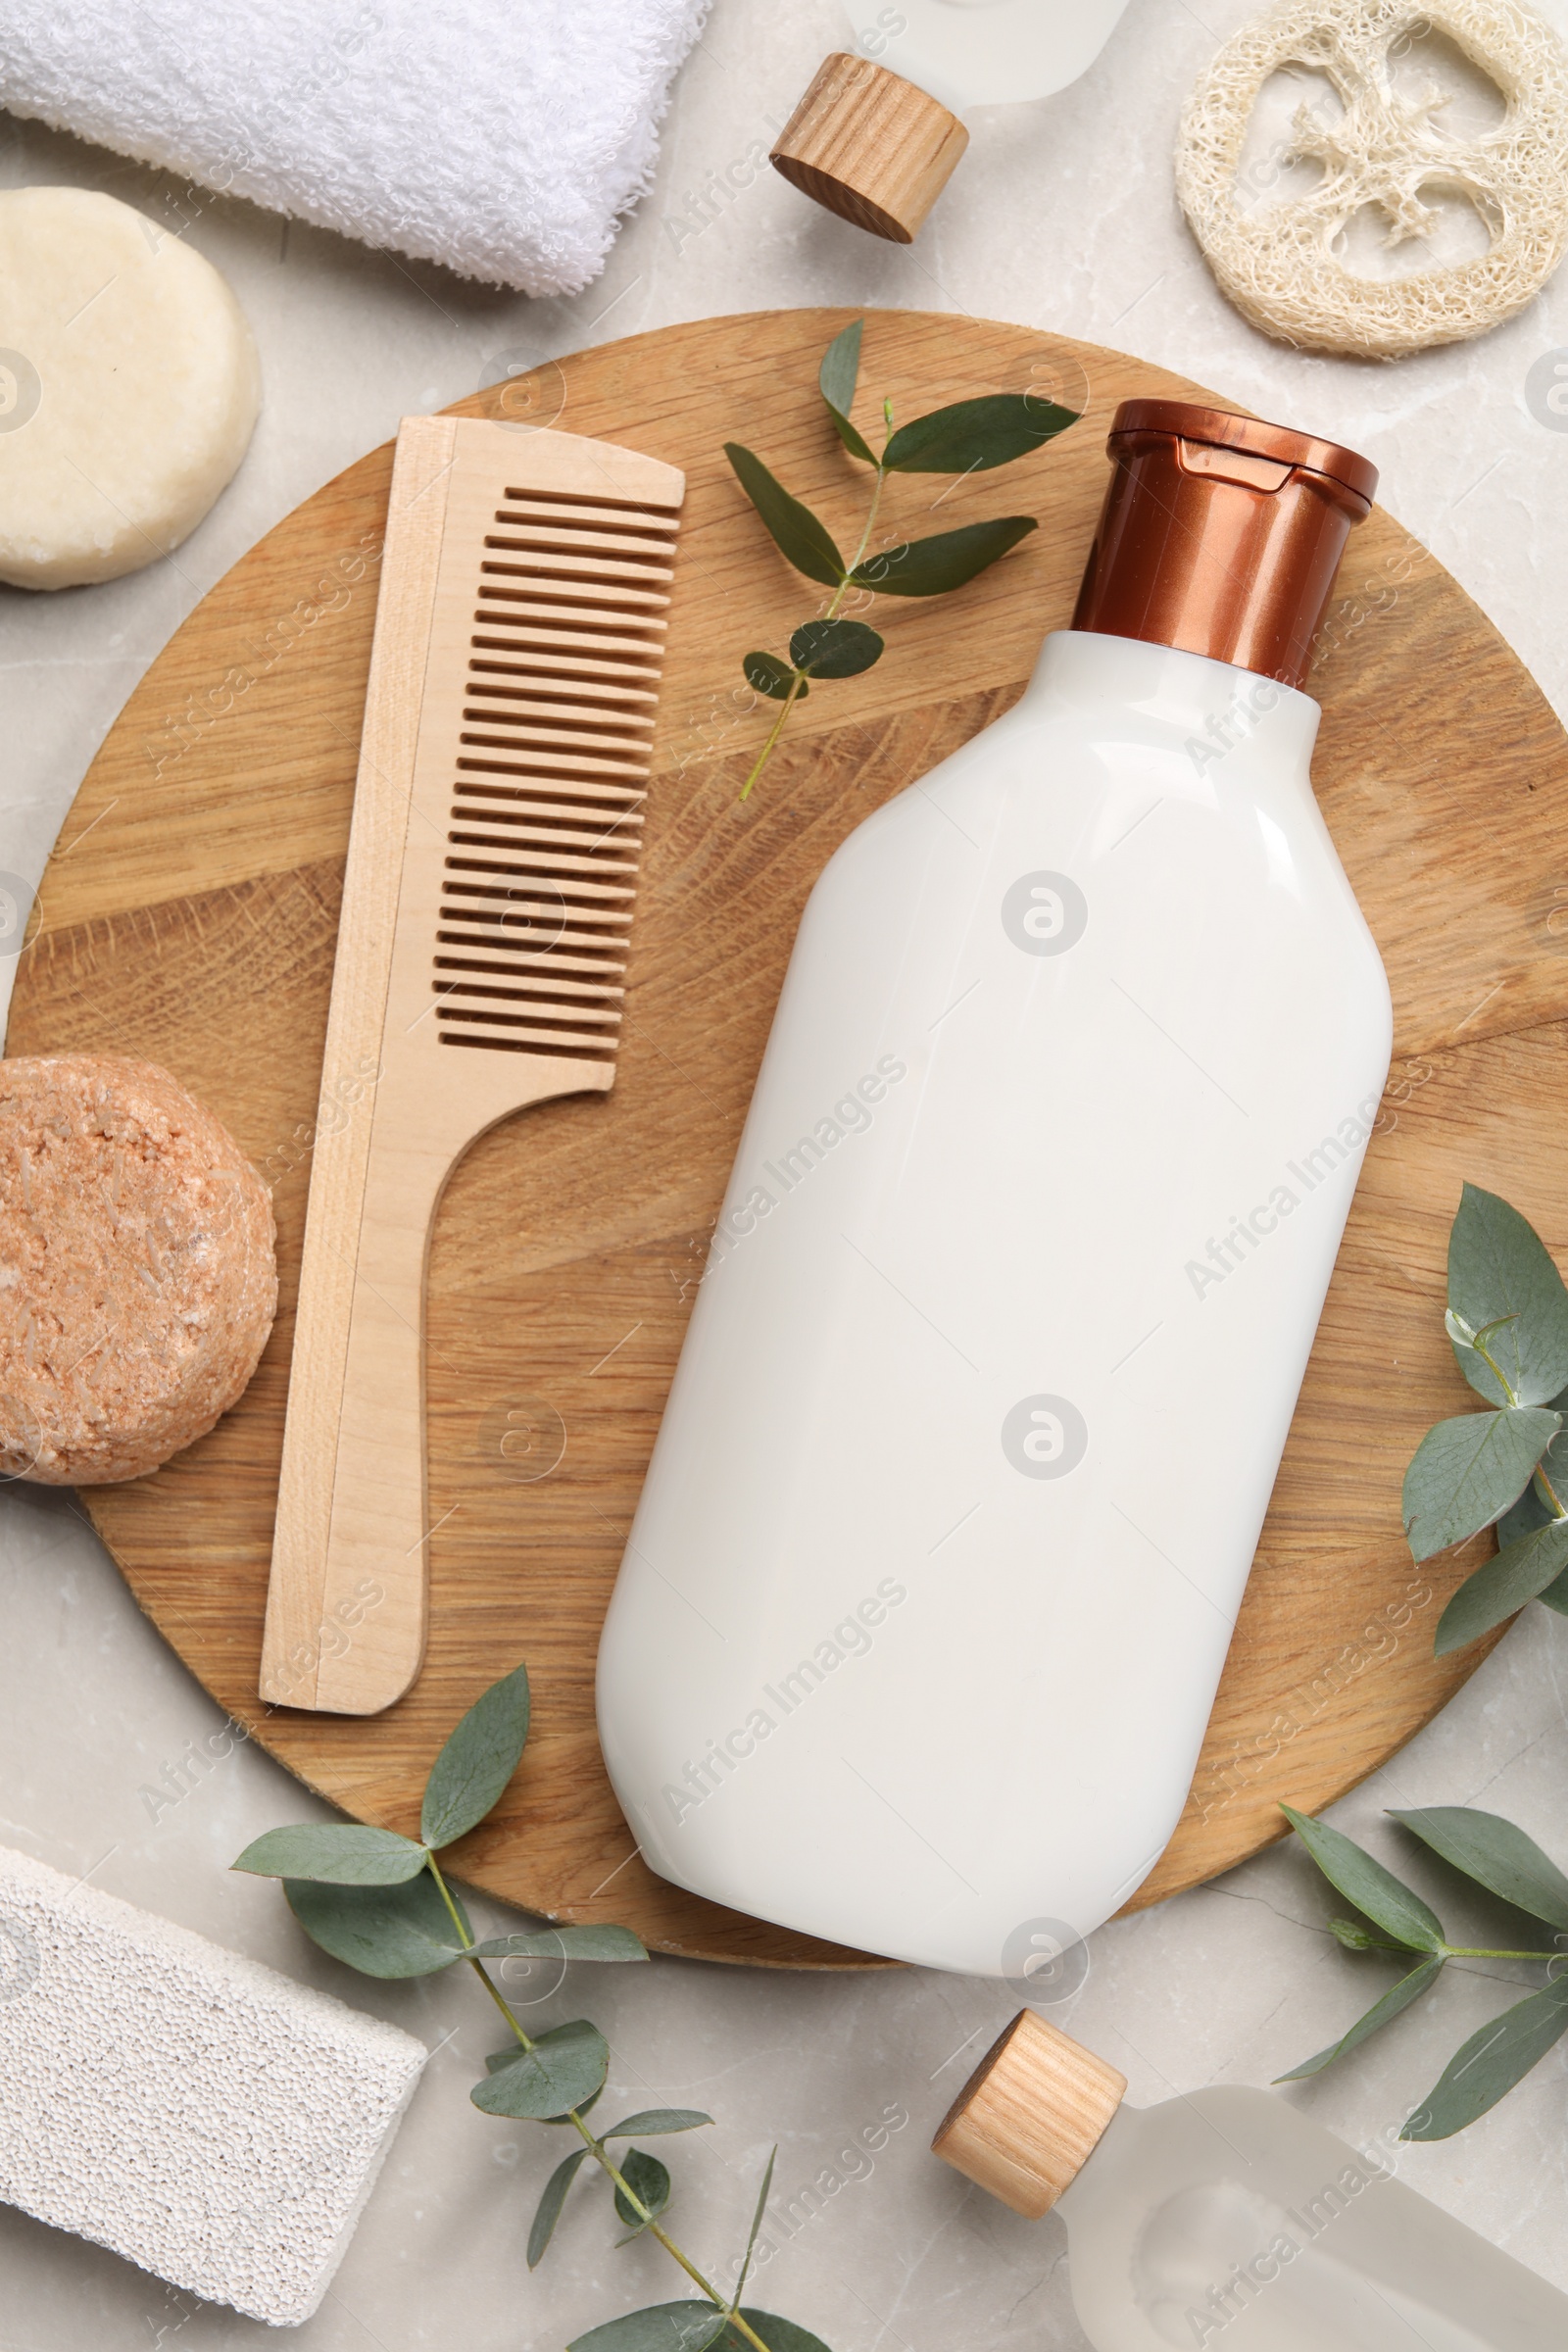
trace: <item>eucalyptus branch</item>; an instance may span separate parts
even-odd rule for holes
[[[1538,1465],[1533,1477],[1535,1486],[1549,1508],[1555,1521],[1568,1518],[1568,1513],[1544,1470]]]
[[[530,2052],[534,2045],[481,1961],[476,1957],[472,1938],[466,1923],[456,1904],[433,1852],[427,1854],[425,1866],[435,1883],[463,1947],[465,1959],[504,2017],[522,2048]]]
[[[790,713],[799,698],[807,691],[808,669],[798,666],[791,673],[789,689],[761,750],[741,790],[739,797],[745,803],[782,733]],[[823,617],[827,623],[835,620],[851,583],[851,573],[860,565],[873,529],[886,476],[885,465],[879,463],[876,467],[875,484],[868,514],[851,569],[835,592]],[[891,428],[891,402],[885,405],[888,422]],[[751,656],[748,661],[757,661],[762,657]]]
[[[1491,1331],[1517,1320],[1512,1316],[1501,1318],[1475,1335],[1470,1344],[1487,1364],[1504,1395],[1506,1405],[1511,1408],[1517,1408],[1521,1401],[1485,1342]]]
[[[1422,1563],[1496,1525],[1496,1554],[1462,1582],[1442,1612],[1433,1642],[1439,1656],[1494,1631],[1533,1598],[1568,1614],[1568,1290],[1539,1236],[1508,1202],[1466,1183],[1450,1236],[1446,1325],[1459,1370],[1490,1407],[1444,1421],[1428,1432],[1405,1473],[1403,1522],[1414,1559]]]
[[[1468,1947],[1444,1944],[1441,1956],[1446,1961],[1464,1958],[1520,1961],[1551,1960],[1558,1956],[1555,1951],[1544,1950],[1540,1946],[1518,1950],[1488,1947]]]
[[[789,638],[789,662],[761,649],[746,655],[742,668],[752,688],[782,705],[738,796],[745,802],[812,681],[844,679],[869,670],[885,651],[885,639],[865,623],[840,616],[851,588],[883,595],[929,598],[962,587],[1037,526],[1030,516],[1005,516],[895,545],[872,557],[869,552],[890,473],[940,473],[961,476],[994,468],[1037,449],[1075,420],[1074,413],[1032,394],[991,394],[936,410],[895,430],[892,403],[883,400],[884,446],[877,456],[852,421],[863,321],[856,320],[830,343],[818,369],[818,386],[833,429],[850,457],[873,468],[872,492],[855,554],[847,564],[825,523],[782,485],[753,452],[733,442],[724,449],[738,480],[779,549],[795,569],[832,592],[821,616],[802,623]]]
[[[299,1923],[322,1948],[373,1978],[398,1979],[431,1974],[463,1962],[472,1971],[507,2023],[515,2046],[491,2056],[486,2077],[469,2094],[474,2105],[491,2116],[572,2127],[582,2145],[555,2169],[543,2190],[528,2237],[528,2267],[543,2260],[578,2168],[591,2156],[632,2236],[651,2234],[704,2298],[629,2314],[580,2337],[567,2351],[661,2352],[774,2352],[765,2329],[795,2352],[827,2352],[807,2329],[740,2304],[772,2175],[770,2158],[733,2295],[727,2299],[667,2231],[661,2218],[672,2194],[665,2165],[633,2144],[618,2161],[608,2143],[701,2129],[712,2120],[696,2110],[647,2109],[598,2133],[586,2119],[609,2076],[609,2045],[596,2028],[581,2019],[529,2035],[487,1967],[488,1960],[515,1957],[624,1961],[649,1958],[637,1936],[620,1927],[566,1927],[478,1940],[436,1856],[490,1814],[520,1760],[529,1725],[528,1677],[521,1666],[482,1694],[453,1732],[431,1770],[424,1793],[418,1841],[378,1828],[334,1824],[272,1831],[248,1847],[233,1867],[280,1879]]]
[[[796,672],[792,677],[789,690],[775,718],[757,760],[749,773],[738,797],[743,803],[749,798],[753,787],[776,745],[798,697],[806,691],[804,672]]]
[[[1319,1871],[1372,1924],[1334,1918],[1328,1930],[1348,1950],[1389,1953],[1407,1963],[1407,1972],[1335,2042],[1279,2079],[1287,2082],[1315,2076],[1388,2025],[1432,1987],[1451,1961],[1480,1959],[1545,1963],[1544,1985],[1471,2034],[1402,2129],[1401,2138],[1426,2140],[1448,2137],[1491,2109],[1568,2030],[1568,1976],[1552,1973],[1568,1946],[1568,1878],[1528,1835],[1500,1817],[1466,1806],[1427,1808],[1390,1816],[1462,1878],[1555,1932],[1550,1946],[1492,1947],[1451,1944],[1438,1913],[1416,1892],[1342,1833],[1286,1805],[1281,1808]]]
[[[1485,1344],[1493,1331],[1517,1322],[1517,1313],[1496,1318],[1475,1334],[1469,1344],[1489,1367],[1503,1394],[1507,1409],[1519,1409],[1522,1402],[1491,1349]],[[1561,1519],[1568,1516],[1543,1467],[1538,1463],[1533,1476],[1535,1486],[1548,1505],[1554,1518]]]

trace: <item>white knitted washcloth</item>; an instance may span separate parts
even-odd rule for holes
[[[427,2053],[413,2036],[12,1850],[0,1847],[0,2198],[45,2222],[106,2246],[180,2288],[278,2327],[300,2324],[316,2310],[340,2261]]]
[[[577,291],[599,273],[621,217],[650,186],[671,80],[702,25],[707,0],[13,0],[0,10],[0,107],[287,215],[539,297]]]

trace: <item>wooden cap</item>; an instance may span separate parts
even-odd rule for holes
[[[896,242],[910,244],[969,141],[963,122],[923,90],[869,60],[839,52],[826,58],[770,153],[774,168],[814,201],[864,230]]]
[[[1123,2075],[1033,2012],[1024,2009],[1004,2032],[965,2084],[932,2141],[933,2151],[1012,2209],[1032,2219],[1045,2215],[1070,2184],[1102,2137],[1128,2088]]]

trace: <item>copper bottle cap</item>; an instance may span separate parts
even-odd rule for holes
[[[1323,618],[1348,529],[1367,514],[1378,482],[1377,468],[1347,447],[1223,410],[1167,400],[1140,399],[1119,405],[1106,445],[1114,466],[1073,618],[1074,629],[1150,641],[1208,657],[1299,687],[1308,674],[1313,640]]]

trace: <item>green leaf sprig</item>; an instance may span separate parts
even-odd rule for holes
[[[1555,1961],[1568,1949],[1568,1878],[1524,1832],[1500,1817],[1475,1808],[1440,1806],[1391,1815],[1462,1876],[1558,1935],[1555,1943],[1511,1949],[1450,1945],[1440,1917],[1424,1900],[1345,1835],[1286,1804],[1282,1810],[1319,1870],[1361,1915],[1360,1920],[1332,1919],[1328,1930],[1348,1950],[1387,1952],[1414,1965],[1335,2042],[1277,2079],[1285,2082],[1313,2077],[1358,2046],[1427,1991],[1452,1960]],[[1544,1986],[1483,2026],[1462,2045],[1399,2132],[1407,2141],[1448,2138],[1495,2105],[1568,2030],[1568,1975],[1552,1976]]]
[[[351,1823],[274,1829],[252,1842],[231,1867],[280,1881],[300,1926],[323,1950],[364,1974],[385,1981],[430,1975],[464,1962],[474,1972],[509,2028],[513,2039],[486,2060],[486,2074],[469,2095],[485,2115],[573,2128],[581,2142],[551,2172],[526,2239],[530,2270],[543,2259],[580,2167],[591,2160],[609,2184],[625,2244],[647,2232],[691,2279],[701,2296],[636,2311],[587,2331],[567,2352],[812,2352],[827,2349],[804,2328],[741,2302],[771,2184],[772,2159],[768,2162],[734,2294],[724,2297],[667,2232],[661,2220],[672,2197],[671,2174],[662,2161],[636,2145],[612,2153],[611,2143],[684,2132],[710,2124],[710,2115],[690,2109],[643,2109],[597,2133],[585,2119],[605,2088],[610,2055],[605,2036],[582,2018],[530,2036],[484,1963],[515,1956],[617,1962],[648,1960],[646,1948],[631,1931],[614,1925],[549,1928],[479,1940],[436,1855],[480,1824],[498,1804],[521,1759],[530,1726],[527,1669],[521,1665],[487,1690],[463,1717],[435,1759],[423,1793],[419,1839]]]
[[[871,668],[885,650],[883,637],[864,622],[840,616],[851,591],[926,599],[965,585],[1038,526],[1033,517],[1007,515],[868,553],[887,477],[891,472],[964,474],[993,469],[1038,448],[1076,420],[1076,413],[1031,394],[992,394],[944,407],[895,429],[891,401],[882,402],[885,444],[877,456],[851,418],[858,376],[863,320],[856,320],[832,341],[819,366],[818,386],[832,423],[847,453],[875,470],[869,506],[854,556],[847,564],[831,532],[810,510],[789,493],[756,455],[738,443],[725,443],[725,455],[749,499],[786,560],[807,578],[833,591],[825,612],[794,630],[787,662],[763,650],[746,655],[742,667],[752,688],[782,706],[739,797],[745,802],[811,680],[849,678]]]
[[[1466,1183],[1450,1234],[1446,1328],[1458,1368],[1491,1409],[1446,1420],[1427,1432],[1403,1482],[1402,1516],[1412,1554],[1419,1563],[1496,1524],[1499,1549],[1459,1587],[1441,1616],[1433,1642],[1438,1656],[1458,1649],[1495,1627],[1535,1597],[1568,1615],[1568,1290],[1540,1238],[1524,1217],[1498,1197]]]

